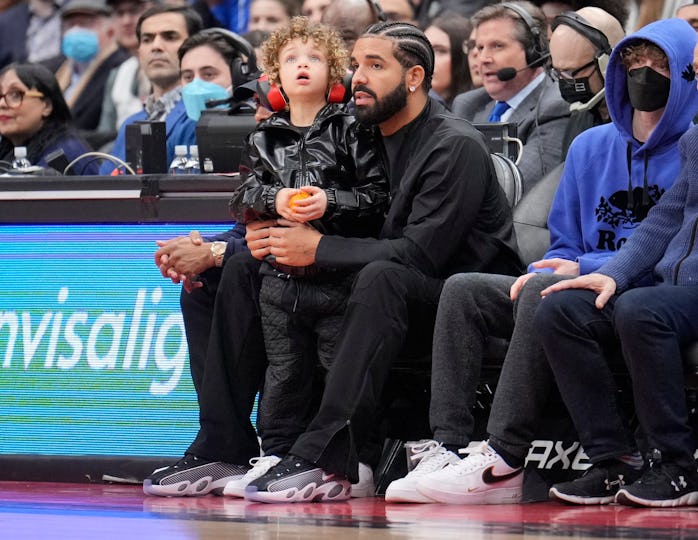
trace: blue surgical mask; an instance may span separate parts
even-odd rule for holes
[[[210,100],[223,100],[230,97],[230,93],[223,86],[196,78],[193,81],[185,85],[182,89],[182,98],[186,111],[188,117],[194,121],[198,121],[203,110],[207,109],[206,102]]]
[[[99,42],[97,33],[91,30],[77,27],[72,29],[65,33],[62,39],[62,52],[66,57],[78,62],[83,63],[88,62],[94,58],[98,53],[99,49]]]

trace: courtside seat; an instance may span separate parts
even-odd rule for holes
[[[512,160],[500,153],[492,153],[491,157],[498,181],[508,200],[510,207],[514,208],[518,204],[522,197],[523,193],[523,178],[519,169]]]
[[[565,163],[559,165],[547,174],[526,193],[514,208],[513,218],[519,251],[522,261],[526,265],[541,259],[550,245],[549,232],[547,225],[548,216],[557,187],[560,181]]]

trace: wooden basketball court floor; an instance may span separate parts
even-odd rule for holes
[[[590,507],[566,506],[550,502],[495,506],[409,505],[387,504],[380,497],[337,503],[290,504],[266,505],[210,495],[196,498],[171,498],[145,497],[140,486],[129,485],[0,482],[0,538],[4,540],[44,539],[51,540],[216,540],[248,537],[257,540],[330,538],[334,540],[355,539],[494,539],[498,540],[571,538],[582,539],[618,538],[627,539],[681,539],[698,538],[698,508],[668,509],[638,509],[619,506]]]

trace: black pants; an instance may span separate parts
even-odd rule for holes
[[[204,308],[211,297],[194,296],[186,303],[192,317],[199,309],[202,314],[193,324],[187,323],[187,335],[190,348],[190,359],[194,364],[191,368],[198,394],[200,411],[200,430],[187,452],[203,458],[237,464],[246,464],[251,458],[259,455],[259,445],[250,417],[256,395],[261,386],[267,362],[264,348],[258,302],[261,279],[259,272],[260,262],[244,251],[228,259],[223,267],[213,300],[213,309],[207,321]],[[209,326],[208,340],[204,333]],[[202,349],[206,350],[205,357],[201,353]]]
[[[343,272],[327,272],[313,277],[295,278],[283,278],[271,271],[271,275],[263,276],[260,298],[260,305],[268,364],[262,397],[260,401],[257,425],[265,455],[285,456],[298,436],[305,430],[317,410],[318,400],[313,399],[316,394],[314,387],[322,388],[322,373],[318,373],[320,363],[323,371],[330,368],[341,323],[354,276]]]
[[[410,319],[418,314],[420,320],[429,319],[433,322],[443,281],[428,277],[413,268],[387,261],[378,261],[369,264],[360,271],[353,285],[335,352],[335,356],[327,381],[319,411],[305,432],[298,439],[292,448],[291,453],[316,463],[327,471],[347,476],[352,482],[358,481],[359,452],[364,450],[367,440],[375,433],[376,415],[380,406],[383,388],[391,366],[406,344]],[[375,466],[380,456],[377,447],[373,455],[361,454],[361,461]],[[431,346],[431,335],[426,345]]]
[[[203,273],[201,277],[204,286],[194,289],[190,294],[182,288],[180,296],[180,306],[185,328],[189,354],[190,370],[198,401],[203,381],[204,371],[212,321],[215,299],[221,276],[222,269],[214,267]]]
[[[661,450],[664,459],[695,469],[694,453],[695,444],[689,422],[684,386],[683,361],[680,348],[698,337],[698,286],[659,285],[632,289],[612,297],[602,310],[595,307],[596,293],[586,290],[557,291],[540,303],[535,319],[547,357],[564,400],[580,436],[580,440],[591,461],[596,462],[635,451],[635,441],[626,429],[616,398],[616,387],[609,361],[619,344],[631,378],[636,412],[649,448]]]

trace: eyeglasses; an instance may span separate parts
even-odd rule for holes
[[[467,55],[468,55],[476,49],[476,44],[475,40],[473,40],[469,39],[469,40],[464,41],[462,45],[463,52]]]
[[[6,105],[11,108],[16,108],[20,107],[23,102],[24,96],[28,97],[43,98],[44,94],[38,91],[34,90],[30,90],[24,91],[16,89],[10,89],[4,94],[0,94],[0,99],[1,101],[4,97]]]
[[[598,70],[598,64],[596,59],[594,59],[581,67],[571,71],[567,70],[562,71],[552,67],[547,71],[552,80],[556,82],[562,79],[572,80],[576,79],[578,74],[592,66],[595,66]]]

